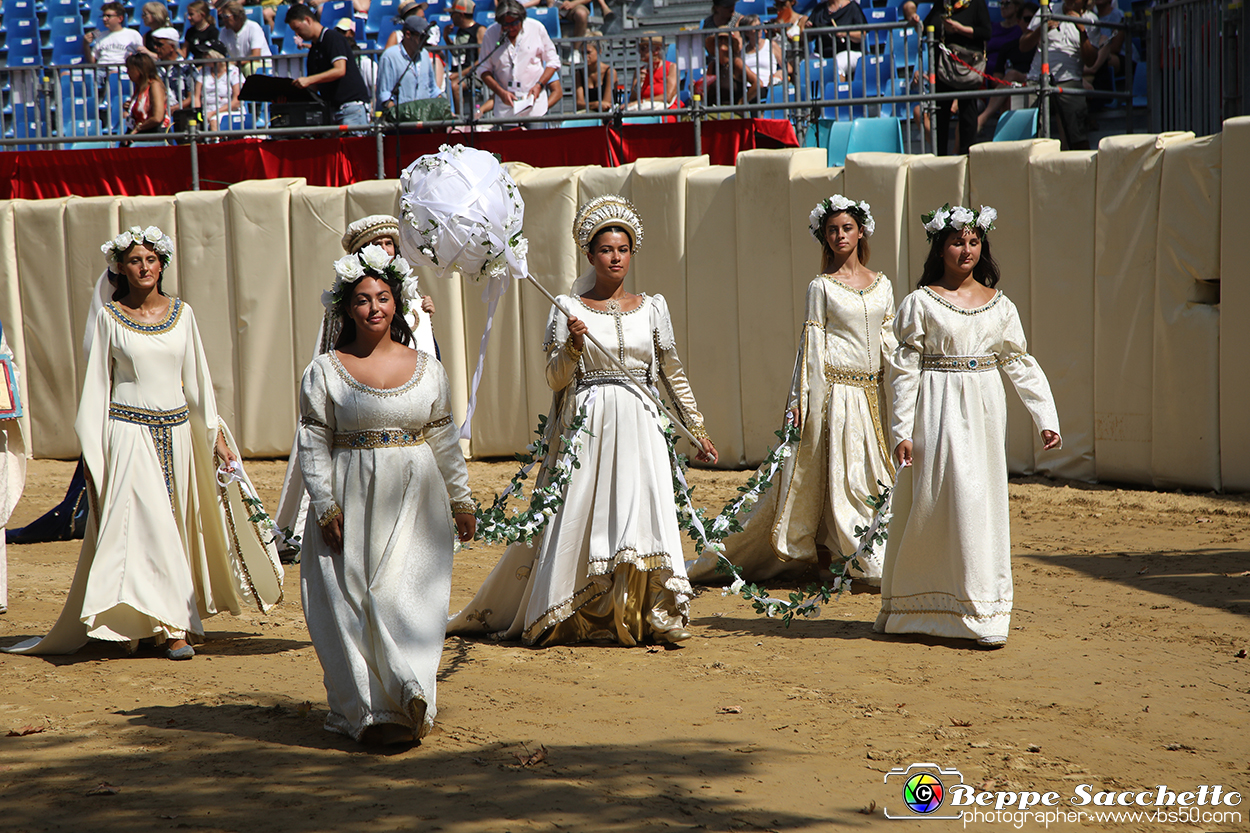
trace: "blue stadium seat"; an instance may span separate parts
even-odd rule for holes
[[[769,11],[770,5],[764,0],[739,0],[735,4],[735,11],[739,14],[744,16],[751,15],[764,15]]]
[[[320,15],[320,21],[323,26],[332,27],[339,19],[352,16],[353,10],[350,0],[330,0],[321,6]]]
[[[263,27],[266,27],[263,11],[265,7],[258,5],[246,6],[244,8],[247,18],[257,23]]]
[[[1034,108],[1011,110],[1002,113],[996,126],[993,141],[1017,141],[1035,138],[1037,133],[1038,110]]]
[[[3,17],[6,31],[14,20],[23,19],[38,22],[38,8],[36,0],[3,0]]]
[[[176,2],[171,4],[171,23],[177,26],[185,25],[186,19],[186,9],[192,0],[176,0]],[[285,11],[280,9],[279,11]]]
[[[810,58],[800,62],[798,66],[799,79],[798,84],[799,95],[803,101],[819,97],[820,93],[827,85],[838,81],[836,59],[816,58]]]
[[[851,122],[851,126],[846,153],[873,152],[904,153],[902,130],[899,119],[891,117],[880,118],[858,118]]]
[[[398,0],[371,0],[365,27],[365,34],[370,38],[377,38],[383,21],[394,17],[398,8]],[[431,14],[427,8],[427,17]]]
[[[832,167],[844,166],[852,125],[852,121],[830,121],[822,120],[818,126],[818,133],[827,151],[827,166]]]
[[[877,30],[866,32],[863,41],[863,45],[866,51],[880,53],[886,49],[890,39],[891,30]],[[865,16],[870,24],[891,23],[898,21],[898,11],[890,6],[885,8],[873,8],[864,10]]]
[[[538,6],[527,9],[527,16],[543,24],[547,31],[549,36],[554,40],[560,38],[559,9],[553,6],[548,7]]]
[[[495,22],[493,6],[489,11],[482,8],[483,4],[477,4],[475,8],[474,19],[479,25],[485,26],[489,26]]]
[[[862,83],[856,85],[832,82],[824,86],[824,98],[828,100],[843,99],[863,96]],[[823,109],[823,118],[848,121],[865,116],[866,112],[863,105],[852,106],[825,105]]]
[[[795,101],[795,94],[783,83],[772,86],[769,90],[766,100],[770,103],[787,103]],[[760,118],[789,120],[792,111],[783,109],[761,111]]]
[[[82,18],[77,14],[49,17],[51,37],[51,49],[50,62],[54,65],[74,65],[85,62]]]

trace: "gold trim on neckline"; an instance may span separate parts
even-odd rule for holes
[[[574,296],[579,303],[588,310],[602,314],[617,316],[629,315],[637,312],[643,309],[647,304],[649,297],[645,292],[638,295],[642,300],[637,307],[629,310],[613,310],[599,309],[591,306],[580,296]]]
[[[1004,297],[1001,291],[995,289],[995,295],[990,301],[979,307],[971,308],[963,308],[944,298],[929,287],[921,287],[928,295],[941,304],[961,314],[968,315],[974,315],[987,310],[996,305],[1001,298]]]
[[[351,375],[338,358],[336,350],[331,350],[328,354],[332,365],[342,380],[351,387],[360,391],[383,397],[391,397],[399,395],[413,388],[421,380],[426,364],[426,354],[420,351],[416,351],[418,359],[412,375],[409,380],[399,387],[391,388],[377,388],[364,384]]]
[[[877,272],[875,278],[868,286],[863,289],[856,289],[843,281],[828,273],[820,273],[819,276],[840,287],[850,292],[863,296],[875,289],[884,277],[883,273]]]
[[[179,298],[171,298],[166,313],[160,320],[153,322],[147,322],[134,318],[128,314],[114,301],[110,301],[105,307],[118,323],[133,331],[145,334],[159,334],[169,330],[177,324],[184,303]]]

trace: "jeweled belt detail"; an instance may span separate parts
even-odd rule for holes
[[[615,370],[592,370],[578,372],[576,376],[576,386],[578,390],[594,385],[605,384],[630,385],[632,381],[624,374]],[[651,385],[652,381],[649,368],[640,368],[633,370],[639,378]]]
[[[110,402],[108,418],[147,426],[170,427],[182,424],[188,421],[189,415],[189,408],[185,405],[180,408],[166,411],[125,405],[118,403]]]
[[[850,368],[840,367],[827,364],[824,367],[824,376],[827,384],[841,384],[855,386],[867,389],[875,389],[882,379],[881,371],[871,372]]]
[[[398,428],[374,429],[352,432],[335,432],[333,442],[334,448],[371,449],[422,445],[426,441],[423,431],[410,431]]]
[[[953,372],[982,372],[997,369],[999,360],[994,355],[974,356],[946,356],[923,354],[921,364],[921,370]]]

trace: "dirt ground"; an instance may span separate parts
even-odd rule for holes
[[[303,621],[296,570],[287,571],[285,601],[267,615],[222,616],[209,621],[209,639],[192,662],[173,664],[151,652],[128,657],[121,646],[92,644],[70,658],[0,657],[0,736],[0,828],[9,831],[553,831],[953,829],[962,822],[921,820],[906,809],[894,768],[924,762],[958,770],[964,783],[995,791],[1057,791],[1064,811],[1075,789],[1190,792],[1205,784],[1250,794],[1250,631],[1250,501],[1244,496],[1170,494],[1026,479],[1011,483],[1016,608],[1008,647],[988,653],[954,641],[882,636],[870,631],[879,599],[868,591],[846,596],[788,629],[713,588],[692,603],[692,640],[677,650],[583,646],[536,649],[449,637],[439,679],[437,728],[419,747],[385,755],[323,731],[325,703],[320,670]],[[0,646],[46,632],[59,612],[78,556],[77,542],[9,547],[9,613],[0,618]],[[1249,830],[1249,800],[1233,808],[1241,817],[1120,821],[1055,817],[1049,826],[1058,830]],[[60,500],[73,464],[34,460],[13,526],[20,526]],[[500,548],[476,547],[459,555],[453,582],[453,610],[468,600],[495,562]],[[749,473],[694,473],[696,503],[719,507]],[[501,488],[513,465],[472,463],[469,474],[479,497]],[[284,464],[255,460],[248,467],[272,509]],[[1047,820],[1027,816],[1024,829],[1041,829]],[[989,830],[1000,823],[979,818],[968,827]],[[520,761],[544,750],[545,759],[524,767]]]

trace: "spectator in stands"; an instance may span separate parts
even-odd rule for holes
[[[284,4],[287,0],[259,0],[262,7],[262,15],[265,24],[271,33],[274,26],[279,6]],[[368,0],[364,0],[366,7],[364,11],[367,12]]]
[[[762,25],[758,15],[743,16],[739,23],[744,40],[742,58],[747,67],[757,76],[761,93],[766,93],[770,87],[784,80],[782,69],[782,50],[778,43],[763,36],[764,30],[747,28]]]
[[[223,116],[241,113],[239,98],[242,76],[237,66],[226,60],[225,47],[219,41],[203,47],[196,57],[211,60],[211,63],[199,64],[192,105],[200,110],[208,130],[217,130]]]
[[[813,37],[813,47],[817,55],[827,58],[836,58],[838,75],[845,80],[862,56],[861,44],[864,32],[856,29],[845,34],[826,34]],[[808,21],[808,28],[848,27],[866,24],[867,19],[858,3],[853,0],[829,0],[816,6]],[[983,4],[985,0],[973,0]]]
[[[400,25],[396,27],[389,37],[385,46],[388,48],[399,43],[402,33],[402,22],[411,16],[415,16],[425,19],[428,3],[423,0],[402,0],[397,9],[396,19]],[[430,30],[428,46],[437,46],[442,42],[439,28],[435,27]]]
[[[586,41],[581,44],[582,56],[582,64],[574,69],[574,94],[577,111],[607,111],[613,107],[613,91],[616,87],[617,71],[601,59],[600,43],[595,41]],[[601,36],[601,32],[589,30],[588,35],[595,37]]]
[[[170,20],[167,6],[157,0],[150,0],[141,7],[140,17],[144,26],[149,30],[153,30],[170,26]]]
[[[741,16],[735,9],[735,0],[713,0],[711,14],[702,21],[700,29],[708,29],[732,27],[738,25]]]
[[[991,33],[991,23],[986,0],[938,0],[924,21],[925,26],[933,26],[938,40],[949,47],[961,47],[969,52],[984,52]],[[957,100],[958,128],[957,154],[966,154],[976,137],[978,108],[975,97]],[[940,103],[936,128],[938,155],[948,155],[950,120],[945,104]],[[936,92],[955,92],[960,90],[944,81],[939,68],[936,85]]]
[[[126,71],[133,86],[133,94],[127,108],[127,134],[135,134],[162,132],[168,130],[171,122],[166,89],[157,71],[156,63],[151,56],[144,52],[133,52],[125,60]]]
[[[172,116],[177,110],[190,107],[194,91],[195,71],[193,66],[181,63],[178,32],[170,26],[150,31],[145,39],[150,51],[156,55],[157,59],[166,65],[158,68],[158,72],[167,92],[168,106]]]
[[[678,91],[679,73],[675,63],[666,59],[666,47],[663,36],[648,34],[639,38],[637,45],[640,62],[639,72],[633,83],[630,99],[629,109],[668,109],[678,106]]]
[[[785,24],[784,37],[791,41],[798,37],[803,29],[807,28],[809,18],[795,10],[795,0],[774,0],[774,11],[775,17],[774,22]]]
[[[704,77],[695,83],[694,92],[702,94],[706,106],[728,106],[757,100],[761,87],[759,79],[743,60],[743,38],[737,30],[722,33],[710,34],[704,39],[707,53],[707,65]],[[738,113],[715,113],[712,118],[728,119],[738,117]]]
[[[435,98],[443,95],[443,69],[441,61],[436,60],[425,48],[433,25],[423,17],[413,16],[404,20],[400,43],[385,50],[380,57],[377,98],[382,107],[389,110],[399,104],[417,100]]]
[[[229,58],[238,61],[271,56],[271,50],[268,38],[261,25],[249,19],[244,10],[243,3],[238,0],[229,0],[219,10],[218,19],[221,24],[220,40],[227,48]]]
[[[472,103],[468,95],[462,93],[469,91],[469,74],[479,55],[479,48],[484,39],[486,28],[474,19],[475,5],[474,0],[454,0],[449,9],[451,22],[443,31],[443,43],[456,48],[446,53],[453,100],[456,111],[462,114],[469,112]]]
[[[364,54],[356,40],[356,28],[355,17],[345,17],[336,21],[335,26],[346,38],[352,51],[353,58],[360,72],[369,94],[370,100],[374,97],[378,69],[375,63],[368,55]]]
[[[1086,24],[1049,20],[1048,56],[1052,82],[1057,85],[1081,85],[1084,68],[1096,62],[1098,51],[1088,39]],[[1060,133],[1063,150],[1088,150],[1088,105],[1084,95],[1050,95],[1049,104],[1053,132]],[[1029,24],[1029,30],[1020,37],[1021,49],[1030,49],[1037,46],[1041,38],[1041,16],[1037,14]],[[1095,23],[1097,18],[1084,11],[1084,0],[1064,0],[1062,15],[1082,18]],[[1030,82],[1039,81],[1041,72],[1041,55],[1039,49],[1027,74]]]
[[[484,44],[502,44],[503,48],[496,49],[483,59],[477,71],[478,76],[494,95],[493,115],[503,119],[513,115],[542,116],[549,110],[548,85],[560,70],[561,64],[558,54],[544,26],[536,21],[527,19],[524,6],[517,0],[498,0],[495,10],[496,23],[487,28],[484,38]]]
[[[1025,82],[1033,53],[1022,51],[1019,47],[1019,41],[1037,7],[1034,3],[1025,4],[1022,0],[1000,0],[1001,21],[992,25],[992,34],[987,46],[987,71],[991,76],[1010,82]],[[986,106],[978,116],[977,125],[978,134],[988,124],[995,125],[999,115],[1011,99],[1005,96],[988,98]],[[1033,11],[1026,10],[1026,4]]]
[[[585,37],[589,28],[590,6],[591,0],[560,0],[556,3],[560,20],[570,25],[569,35],[573,37]],[[574,52],[575,57],[579,54]]]
[[[204,0],[194,0],[187,7],[185,14],[186,24],[184,31],[183,51],[184,57],[195,56],[206,49],[208,45],[219,40],[219,30],[212,22],[209,4]]]
[[[85,56],[89,62],[99,65],[110,66],[121,66],[130,54],[141,49],[143,41],[138,31],[124,27],[127,13],[123,5],[118,2],[107,2],[101,6],[101,19],[104,29],[86,33],[84,39]]]
[[[335,125],[364,126],[369,123],[369,94],[346,39],[339,31],[321,25],[315,13],[306,6],[294,5],[286,12],[285,21],[294,34],[310,44],[305,75],[293,80],[298,88],[315,90],[329,110]]]
[[[1097,58],[1084,70],[1084,84],[1087,89],[1093,89],[1110,91],[1114,89],[1112,73],[1124,76],[1124,63],[1123,50],[1126,37],[1126,30],[1101,27],[1090,28],[1089,41],[1097,51]],[[1114,0],[1094,0],[1096,14],[1100,22],[1111,23],[1124,23],[1124,14]],[[1106,104],[1106,99],[1095,98],[1090,101],[1091,108],[1099,109]]]

